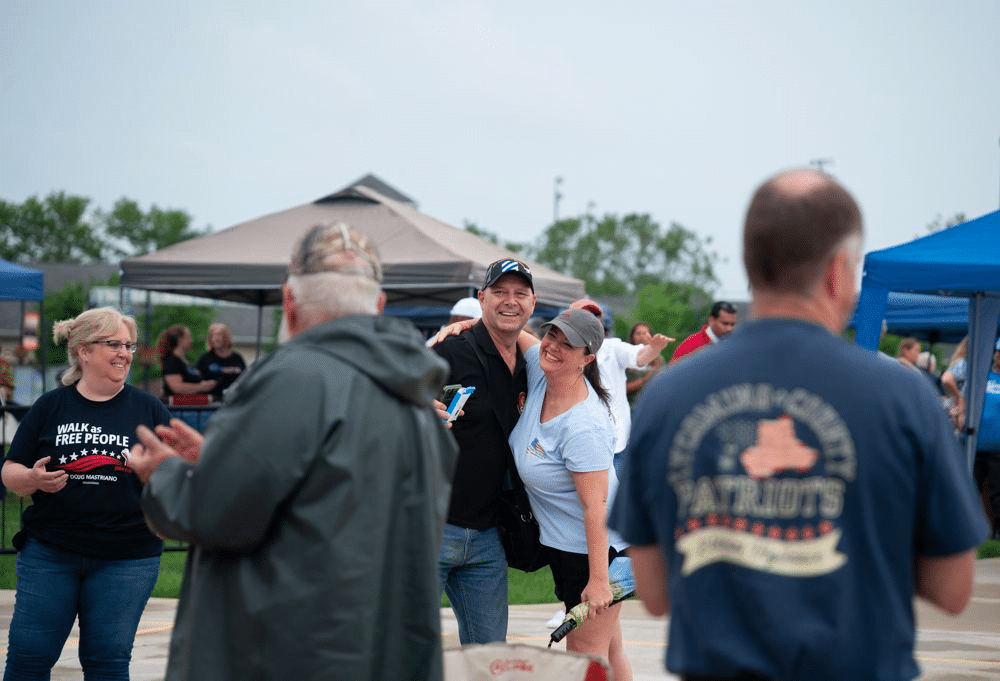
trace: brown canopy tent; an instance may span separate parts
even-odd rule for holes
[[[436,328],[454,301],[474,293],[481,285],[488,264],[503,257],[517,257],[513,253],[416,210],[414,205],[394,200],[366,186],[354,185],[311,203],[274,213],[122,262],[121,287],[186,294],[262,306],[281,304],[280,289],[294,242],[311,226],[322,221],[343,221],[367,233],[377,243],[383,261],[385,290],[388,296],[387,314],[410,317],[423,328]],[[585,294],[582,281],[531,262],[540,314],[554,313]]]

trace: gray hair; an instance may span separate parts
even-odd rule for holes
[[[293,295],[296,307],[309,326],[351,315],[374,315],[378,313],[378,301],[381,290],[379,284],[371,278],[337,272],[318,272],[313,274],[299,275],[289,275],[287,283]]]
[[[373,242],[364,234],[341,222],[316,224],[303,235],[293,249],[287,284],[292,293],[298,313],[307,327],[349,315],[377,315],[382,274],[379,256]]]

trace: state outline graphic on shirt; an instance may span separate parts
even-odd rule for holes
[[[847,557],[836,550],[842,533],[835,523],[842,513],[846,484],[856,475],[856,458],[853,438],[839,414],[820,397],[802,389],[784,390],[765,384],[745,384],[728,387],[705,398],[682,421],[670,449],[669,481],[678,498],[675,538],[677,550],[685,556],[681,571],[686,575],[710,563],[726,562],[765,572],[789,576],[813,576],[834,571],[846,563]],[[694,475],[695,455],[707,437],[713,437],[709,446],[715,455],[713,475]],[[816,446],[807,445],[796,434],[797,423],[813,433]],[[815,468],[822,459],[823,468]]]

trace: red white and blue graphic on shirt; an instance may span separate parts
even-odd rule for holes
[[[709,564],[726,562],[773,574],[804,577],[826,574],[842,567],[847,557],[838,549],[841,533],[838,524],[844,509],[844,492],[857,473],[854,441],[840,414],[820,397],[802,389],[786,390],[763,383],[730,386],[708,396],[683,419],[669,451],[669,479],[678,501],[675,535],[677,550],[685,556],[681,572],[687,575]],[[715,471],[696,473],[696,461],[712,460]],[[808,434],[808,445],[798,434]]]
[[[102,427],[80,422],[59,424],[54,445],[61,452],[52,458],[50,465],[70,472],[70,479],[81,479],[85,482],[92,481],[87,474],[98,469],[110,467],[117,471],[129,471],[126,465],[131,439],[126,435],[104,432]]]

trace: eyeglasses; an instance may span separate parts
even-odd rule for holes
[[[110,340],[102,340],[92,341],[92,344],[102,344],[116,352],[123,348],[132,354],[136,353],[138,347],[138,343],[124,343],[118,340],[108,339]]]

